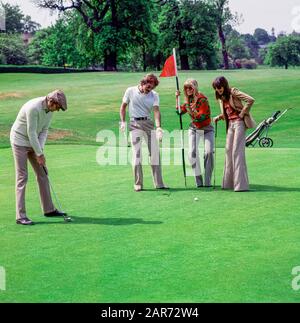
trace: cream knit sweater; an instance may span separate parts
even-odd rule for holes
[[[45,97],[39,97],[31,100],[24,105],[19,112],[17,118],[12,127],[10,135],[10,140],[12,145],[30,147],[32,147],[34,151],[37,156],[42,156],[44,148],[48,133],[48,131],[51,121],[53,113],[51,112],[47,112]]]

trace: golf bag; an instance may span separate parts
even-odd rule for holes
[[[274,142],[273,141],[268,135],[269,129],[290,109],[286,109],[284,112],[278,111],[277,112],[273,114],[273,116],[261,122],[257,127],[246,139],[246,147],[255,147],[257,143],[258,143],[261,148],[269,148],[273,147]]]

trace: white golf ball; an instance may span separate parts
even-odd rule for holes
[[[194,198],[194,202],[195,200],[196,202],[200,200],[198,198]]]

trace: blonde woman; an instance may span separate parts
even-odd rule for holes
[[[185,103],[180,108],[182,114],[188,113],[190,116],[192,121],[189,130],[189,159],[194,172],[195,180],[197,187],[211,187],[211,181],[214,165],[214,128],[211,124],[211,113],[209,103],[207,97],[198,90],[198,82],[194,79],[188,79],[184,84],[184,91]],[[201,136],[204,132],[204,144],[205,148],[204,159],[205,177],[204,182],[201,173],[199,154],[199,143]],[[179,91],[176,92],[176,98],[180,95]]]
[[[219,100],[222,114],[214,119],[215,122],[222,120],[226,121],[227,136],[226,141],[226,152],[225,165],[222,189],[234,190],[236,192],[244,192],[249,190],[249,184],[245,153],[245,142],[246,128],[255,128],[255,123],[250,114],[250,110],[255,101],[251,96],[240,91],[236,88],[231,88],[226,78],[224,77],[218,77],[213,83],[213,87],[215,91],[217,100]]]

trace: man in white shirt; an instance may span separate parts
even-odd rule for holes
[[[142,138],[146,141],[150,155],[153,179],[155,187],[158,189],[169,189],[163,184],[159,148],[157,139],[161,141],[163,136],[163,131],[161,127],[161,116],[159,108],[159,95],[153,90],[158,86],[159,82],[156,76],[152,74],[148,74],[143,78],[138,86],[128,88],[125,93],[120,110],[120,115],[121,121],[120,125],[121,131],[125,132],[126,126],[126,109],[129,105],[130,129],[133,152],[133,161],[135,180],[134,189],[137,193],[143,190],[142,152]],[[156,131],[155,131],[153,122],[150,117],[152,111],[153,109],[156,126]]]
[[[11,129],[10,138],[15,162],[16,176],[16,224],[31,225],[34,223],[27,217],[25,205],[25,193],[28,177],[27,160],[29,160],[35,172],[39,188],[41,202],[45,216],[49,217],[56,216],[61,216],[65,215],[54,207],[51,196],[48,177],[44,169],[46,166],[46,160],[43,152],[49,128],[53,114],[53,112],[61,110],[67,111],[67,103],[65,95],[62,91],[56,90],[45,97],[41,97],[31,100],[24,105],[19,112],[18,116]]]

